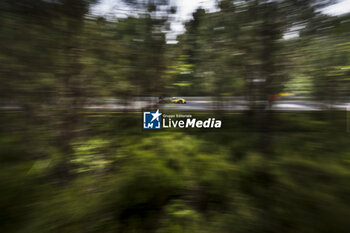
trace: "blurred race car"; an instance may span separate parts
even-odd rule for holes
[[[160,97],[159,99],[159,103],[171,103],[182,104],[186,104],[186,100],[184,98],[174,97]]]
[[[269,94],[267,97],[268,100],[271,101],[280,100],[285,99],[281,97],[289,97],[296,96],[292,93],[279,93],[277,94]]]

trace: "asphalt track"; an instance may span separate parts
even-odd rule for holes
[[[118,98],[90,99],[84,108],[89,111],[123,111],[130,112],[141,111],[147,109],[153,109],[170,110],[188,112],[194,111],[198,112],[203,111],[213,111],[217,110],[231,112],[246,111],[250,109],[251,103],[242,97],[227,97],[219,100],[212,97],[184,97],[188,103],[184,104],[159,104],[157,97],[140,97],[126,100]],[[334,102],[331,104],[326,101],[316,101],[299,98],[294,99],[289,99],[274,101],[273,100],[270,108],[261,110],[282,111],[290,112],[309,111],[340,110],[343,111],[345,110],[350,111],[350,100],[345,100],[341,102]],[[0,110],[15,111],[21,111],[22,109],[21,105],[17,104],[4,104],[0,106]],[[266,102],[260,101],[261,106],[266,106]]]
[[[108,103],[98,104],[90,104],[86,106],[86,109],[97,110],[104,110],[111,111],[115,110],[132,111],[139,111],[145,109],[158,109],[180,111],[188,112],[191,111],[213,111],[217,110],[226,111],[244,111],[249,110],[250,102],[245,100],[241,97],[230,97],[222,99],[219,101],[214,98],[208,97],[184,97],[188,103],[184,104],[158,104],[157,98],[152,97],[140,98],[129,100],[126,104],[117,99],[108,99]],[[350,110],[350,101],[337,102],[330,104],[329,102],[321,101],[316,101],[301,99],[290,99],[288,100],[284,100],[272,101],[272,104],[270,108],[264,110],[279,111],[310,111],[339,110]],[[263,105],[267,103],[259,103]]]

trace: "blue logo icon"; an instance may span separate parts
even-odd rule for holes
[[[157,112],[143,112],[143,128],[146,129],[160,129],[161,127],[161,114],[163,114],[159,112],[159,110],[155,111]]]

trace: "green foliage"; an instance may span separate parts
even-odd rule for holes
[[[266,100],[266,95],[285,91],[331,101],[341,100],[349,96],[349,39],[350,26],[349,15],[334,17],[322,15],[317,9],[332,1],[224,1],[219,1],[217,12],[209,13],[202,9],[197,10],[185,25],[186,31],[178,37],[178,45],[167,44],[166,37],[171,13],[175,12],[166,1],[123,1],[141,14],[115,19],[88,16],[89,7],[96,1],[5,0],[0,2],[0,90],[1,104],[22,106],[19,112],[0,111],[0,210],[0,227],[3,232],[67,232],[71,233],[110,232],[203,232],[263,232],[349,233],[350,206],[349,173],[350,151],[344,113],[284,114],[257,113],[253,115],[239,114],[221,114],[226,126],[218,131],[204,131],[199,130],[148,132],[139,130],[140,119],[134,114],[88,114],[84,108],[86,103],[105,102],[106,98],[117,97],[178,95],[245,96],[250,100]],[[301,34],[292,40],[282,38],[295,26]]]
[[[349,213],[349,149],[347,134],[343,128],[344,119],[340,118],[336,121],[321,120],[319,115],[305,114],[290,115],[279,114],[275,120],[278,127],[270,131],[271,145],[271,155],[267,156],[260,146],[260,133],[251,123],[249,132],[242,123],[246,121],[244,114],[226,115],[227,126],[219,132],[203,133],[199,131],[179,132],[175,130],[159,132],[146,132],[135,134],[137,117],[119,115],[115,117],[89,118],[90,131],[76,138],[72,146],[74,153],[70,161],[74,164],[71,179],[63,184],[57,180],[56,165],[59,151],[52,148],[49,135],[37,146],[48,145],[41,149],[42,156],[30,159],[31,153],[22,151],[22,147],[12,147],[12,154],[17,160],[6,159],[7,168],[1,171],[1,191],[0,205],[3,210],[2,226],[9,232],[192,232],[269,232],[277,230],[287,232],[347,232]],[[6,134],[1,134],[1,153],[9,151],[7,146],[18,144],[26,148],[28,144],[17,130],[10,139]],[[23,123],[20,127],[31,129],[28,134],[35,134],[40,127]],[[119,135],[118,130],[124,131]]]

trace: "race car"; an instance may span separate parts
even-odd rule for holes
[[[171,103],[182,104],[186,104],[186,100],[184,98],[174,97],[160,97],[159,99],[159,103]]]
[[[289,97],[296,96],[292,93],[279,93],[277,94],[269,94],[267,97],[267,98],[269,101],[280,100],[285,99],[281,97]]]

